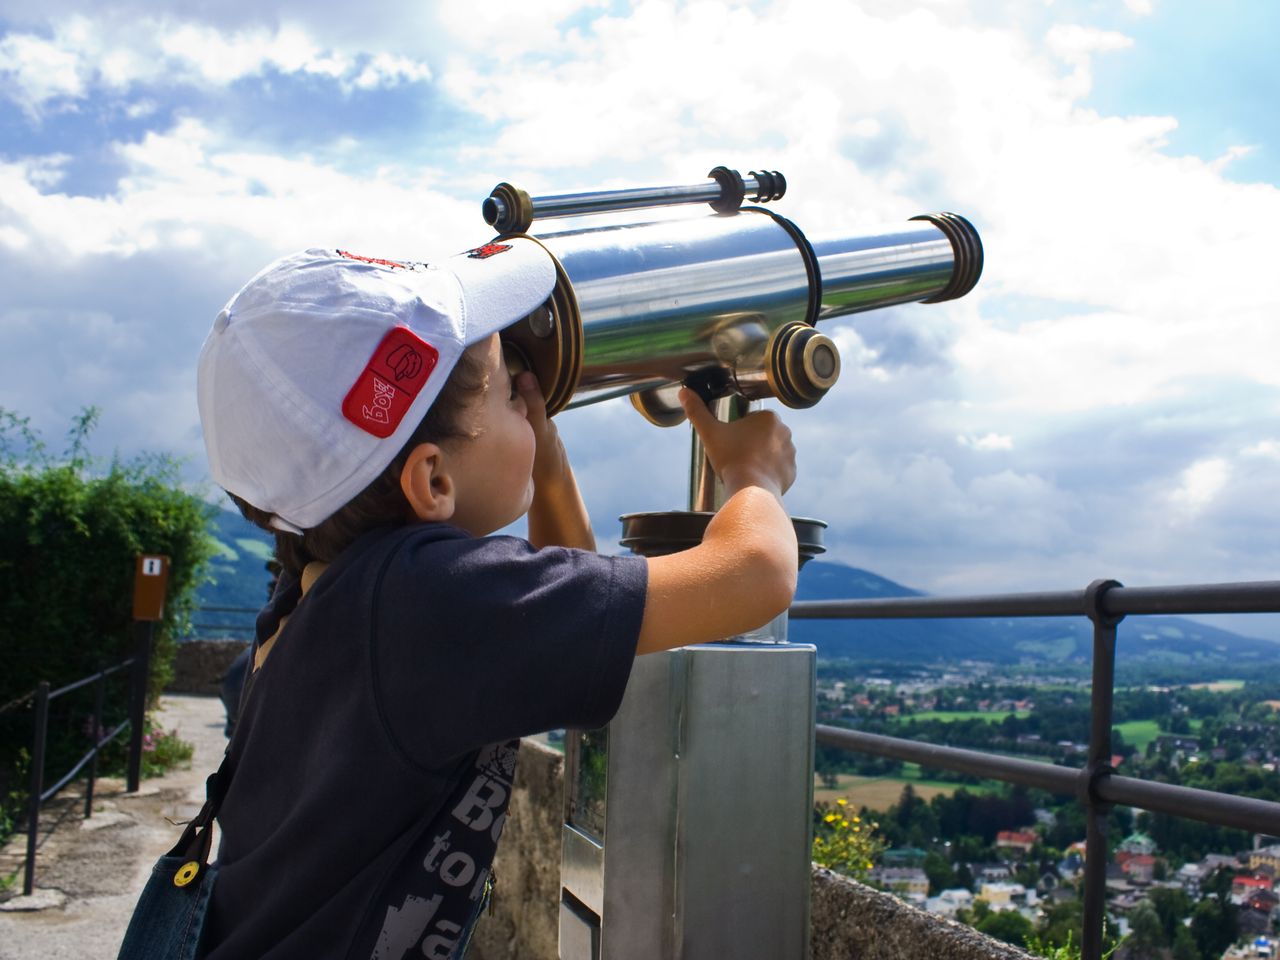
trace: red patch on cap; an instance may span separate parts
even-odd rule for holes
[[[386,334],[344,400],[342,407],[343,415],[361,429],[381,439],[395,432],[414,399],[433,371],[438,360],[438,351],[406,327],[395,327]]]
[[[476,248],[468,252],[467,256],[474,259],[487,259],[495,255],[506,251],[512,249],[512,245],[508,244],[493,243],[489,243]]]
[[[407,268],[405,263],[383,259],[369,257],[352,253],[348,251],[338,250],[337,253],[341,256],[347,259],[395,268]]]

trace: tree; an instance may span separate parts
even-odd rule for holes
[[[926,854],[923,863],[923,869],[929,880],[929,895],[935,895],[946,889],[951,889],[957,887],[957,879],[951,865],[945,857],[936,851],[931,851]]]
[[[1165,942],[1165,937],[1159,914],[1149,901],[1142,901],[1129,913],[1131,931],[1125,942],[1130,960],[1158,960],[1162,954],[1161,949]]]
[[[1019,947],[1025,946],[1034,929],[1032,923],[1015,910],[1006,910],[997,912],[990,912],[977,923],[976,928],[979,932]]]
[[[1215,896],[1207,896],[1198,903],[1192,914],[1190,933],[1203,957],[1219,957],[1227,947],[1233,943],[1238,935],[1238,927],[1236,909],[1233,905]]]
[[[1173,939],[1172,960],[1200,960],[1201,956],[1191,932],[1184,926],[1180,926]]]
[[[187,620],[204,563],[213,549],[206,529],[213,508],[179,486],[178,463],[155,454],[100,466],[87,452],[87,440],[97,420],[97,410],[85,410],[74,422],[64,454],[53,457],[25,419],[0,408],[0,648],[4,653],[0,679],[0,705],[22,698],[42,680],[56,687],[117,663],[133,652],[132,589],[137,554],[165,554],[171,559],[164,619],[156,632],[149,694],[153,703],[171,675],[175,628]],[[88,687],[59,699],[49,721],[48,769],[67,769],[85,750],[93,691]],[[30,741],[31,719],[27,711],[10,709],[0,732],[0,803],[26,784],[17,765],[11,762]],[[124,672],[112,676],[103,726],[109,728],[125,716]]]
[[[1163,936],[1163,943],[1172,944],[1176,936],[1177,931],[1185,927],[1183,922],[1191,912],[1192,903],[1189,896],[1182,889],[1156,887],[1151,890],[1148,897],[1159,918]]]

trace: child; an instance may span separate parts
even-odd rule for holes
[[[600,556],[560,440],[531,373],[509,377],[497,333],[542,305],[554,287],[554,264],[534,241],[514,238],[430,266],[366,258],[341,251],[309,250],[277,261],[249,282],[218,315],[200,356],[198,400],[212,474],[251,519],[275,532],[284,573],[273,601],[260,617],[254,657],[230,754],[231,781],[219,817],[222,839],[203,952],[217,958],[460,956],[491,885],[491,863],[505,817],[519,736],[560,727],[599,728],[617,711],[634,655],[722,638],[757,627],[788,608],[795,586],[798,546],[780,499],[796,473],[789,431],[769,412],[722,424],[687,390],[681,400],[730,496],[696,548],[661,558]],[[529,540],[488,536],[527,513]]]

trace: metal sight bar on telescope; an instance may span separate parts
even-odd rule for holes
[[[763,203],[782,198],[786,189],[786,179],[776,171],[753,171],[745,178],[735,170],[720,166],[709,172],[710,183],[586,192],[532,198],[524,191],[505,182],[498,185],[482,204],[482,213],[487,223],[503,233],[526,232],[533,220],[594,214],[612,211],[708,202],[719,214],[737,211],[749,193],[751,201]]]

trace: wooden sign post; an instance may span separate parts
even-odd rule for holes
[[[136,558],[133,597],[133,616],[137,641],[133,667],[130,715],[130,744],[127,768],[127,792],[135,792],[139,790],[148,680],[155,621],[162,620],[169,568],[169,557],[160,555],[141,555]]]

